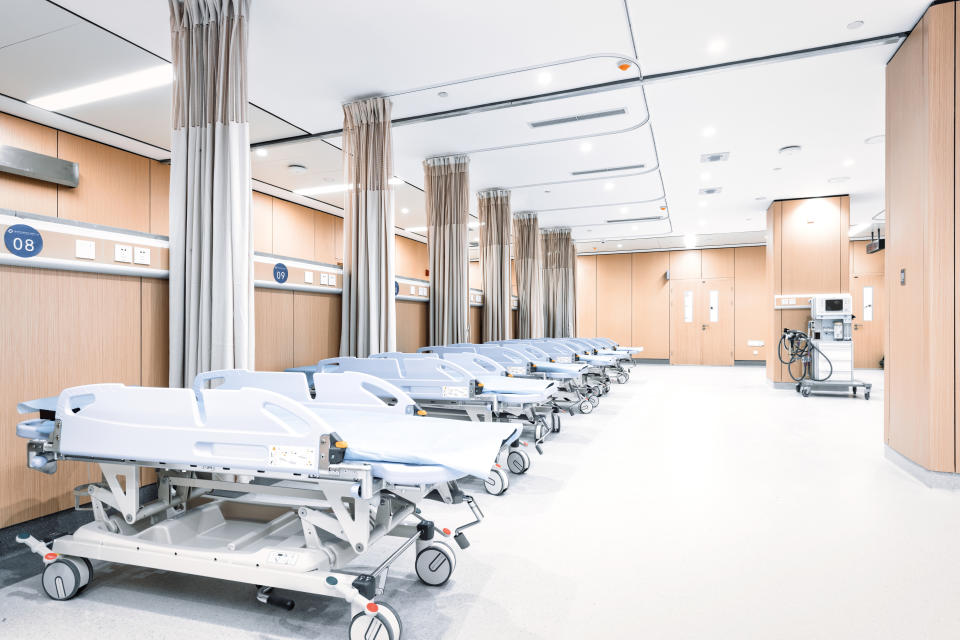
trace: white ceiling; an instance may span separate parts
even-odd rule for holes
[[[850,193],[853,223],[870,219],[883,208],[883,145],[864,145],[864,138],[883,133],[883,67],[896,47],[885,45],[652,82],[535,103],[489,105],[546,93],[637,78],[637,69],[619,70],[616,63],[634,52],[623,0],[464,0],[452,8],[443,0],[408,3],[367,0],[340,3],[288,0],[253,3],[250,36],[251,137],[254,142],[340,129],[343,102],[367,95],[391,95],[394,120],[482,105],[468,114],[394,126],[395,173],[410,184],[397,187],[397,224],[406,228],[424,227],[422,159],[436,154],[470,153],[472,189],[512,187],[514,210],[539,210],[542,226],[571,225],[583,251],[682,247],[685,235],[696,234],[702,245],[762,242],[763,214],[771,199]],[[925,9],[928,0],[809,0],[801,3],[758,0],[676,2],[627,0],[640,65],[646,76],[910,30]],[[0,26],[0,93],[20,101],[163,63],[170,58],[168,7],[162,0],[58,0],[71,14],[46,0],[4,0],[4,19]],[[166,87],[66,110],[64,115],[104,129],[102,138],[116,145],[117,133],[150,145],[148,156],[168,157],[170,91]],[[271,147],[266,157],[253,156],[254,178],[284,190],[342,182],[340,141],[335,138]],[[529,122],[624,108],[624,115],[541,128],[530,128]],[[730,151],[730,162],[709,166],[699,163],[702,152]],[[342,204],[341,193],[314,196],[318,207],[334,211]],[[643,164],[643,168],[575,176],[573,172]],[[668,215],[670,219],[608,224],[611,219]],[[777,148],[795,144],[804,146],[799,156],[779,157]],[[721,194],[702,197],[696,191],[703,186],[722,186]],[[305,164],[307,173],[291,174],[288,164]],[[843,184],[826,181],[842,175],[851,179]],[[853,20],[865,21],[859,29],[846,29]],[[716,130],[712,138],[701,135],[706,126]]]

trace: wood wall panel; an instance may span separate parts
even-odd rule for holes
[[[632,260],[630,254],[610,254],[597,256],[597,268],[596,285],[598,304],[596,316],[597,335],[610,339],[621,345],[628,345],[631,340],[631,326]]]
[[[150,232],[150,160],[146,158],[60,131],[58,137],[59,158],[79,163],[80,182],[76,188],[58,187],[58,216],[62,218],[146,232]]]
[[[687,250],[685,251],[673,251],[669,252],[670,260],[670,276],[671,280],[693,279],[701,277],[701,250]]]
[[[782,241],[780,245],[782,254],[781,293],[813,293],[845,291],[848,286],[845,276],[848,269],[848,241],[846,237],[848,224],[841,229],[841,197],[784,201],[782,207]]]
[[[7,174],[0,174],[0,208],[45,215],[53,217],[57,216],[57,185],[24,177]],[[0,145],[7,145],[50,156],[57,157],[57,131],[53,129],[6,114],[0,113]]]
[[[339,355],[341,327],[341,299],[339,295],[302,292],[293,292],[293,366],[305,366],[315,364],[322,359]]]
[[[255,369],[263,371],[281,371],[294,366],[294,291],[268,289],[255,289]]]
[[[590,338],[598,337],[597,324],[597,255],[577,256],[576,282],[577,292],[576,308],[577,312],[577,336]]]
[[[884,274],[884,258],[887,252],[883,251],[871,254],[866,254],[866,249],[868,242],[864,241],[850,242],[851,275],[861,275]]]
[[[780,276],[781,270],[780,253],[774,249],[780,242],[780,227],[782,203],[775,200],[768,208],[766,215],[765,274],[766,292],[770,313],[765,314],[767,318],[767,337],[765,342],[769,347],[768,351],[770,356],[766,360],[766,375],[768,380],[776,380],[781,374],[781,365],[778,359],[774,357],[782,327],[780,311],[772,309],[774,295],[780,291]]]
[[[149,160],[149,176],[150,180],[149,199],[150,233],[169,236],[169,201],[170,179],[170,164]]]
[[[273,198],[273,254],[308,260],[313,260],[315,256],[315,223],[316,211],[312,209],[276,198]]]
[[[701,250],[701,277],[705,279],[720,278],[733,278],[735,275],[735,248],[725,248],[723,249],[709,249]]]
[[[468,342],[479,343],[483,342],[482,337],[483,308],[476,306],[470,306],[468,312],[469,321],[468,332]]]
[[[480,261],[470,261],[468,265],[469,271],[468,276],[470,288],[481,290],[483,289],[483,282],[482,267]]]
[[[666,273],[669,268],[669,252],[664,252],[632,253],[631,334],[630,346],[644,348],[639,357],[654,359],[669,359],[670,335],[669,307],[670,303],[669,282],[666,278]]]
[[[766,247],[739,247],[734,249],[735,311],[735,352],[734,356],[736,360],[764,360],[768,352],[767,337],[768,316],[772,305],[772,298],[767,296],[766,272],[765,265]],[[747,343],[754,340],[764,341],[765,346],[751,347]]]
[[[141,278],[141,371],[140,384],[144,386],[154,386],[165,387],[169,385],[169,281],[150,278]]]
[[[428,315],[429,303],[399,300],[396,303],[396,316],[398,329],[396,342],[397,350],[403,352],[413,352],[422,347],[429,345],[429,320]]]
[[[338,246],[342,240],[342,236],[338,235],[337,220],[342,224],[342,220],[336,216],[321,212],[315,212],[315,260],[328,264],[335,264],[339,262],[338,256],[342,253],[342,248]]]
[[[429,259],[428,248],[426,244],[398,235],[395,238],[395,271],[397,276],[402,277],[421,279],[428,279],[426,274],[429,267]]]
[[[273,207],[274,199],[270,196],[254,191],[252,195],[252,209],[254,240],[254,248],[255,252],[274,253]]]

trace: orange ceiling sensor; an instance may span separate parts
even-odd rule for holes
[[[622,59],[617,63],[617,67],[622,71],[627,71],[634,65],[629,60]]]

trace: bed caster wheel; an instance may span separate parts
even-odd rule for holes
[[[870,391],[866,391],[864,395],[865,400],[869,400],[870,398]]]
[[[617,382],[622,385],[627,383],[629,379],[629,374],[625,373],[621,373],[617,375]]]
[[[418,578],[426,585],[436,587],[441,586],[449,580],[456,566],[456,557],[454,551],[446,543],[439,541],[434,541],[419,551],[416,556],[415,567]]]
[[[393,609],[384,603],[369,603],[367,607],[375,607],[376,612],[371,615],[364,612],[358,613],[350,622],[348,640],[400,640],[402,627],[399,617]]]
[[[600,404],[600,399],[598,395],[592,395],[588,397],[588,401],[594,406],[592,407],[596,407]]]
[[[610,382],[604,382],[603,385],[604,395],[608,394],[611,390],[611,386]]]
[[[507,459],[507,466],[510,471],[516,474],[523,474],[530,468],[531,464],[529,455],[524,451],[517,449],[509,452]]]
[[[803,388],[801,391],[801,395],[804,397],[809,397],[811,392],[810,388]]]
[[[581,414],[588,414],[592,412],[594,405],[587,399],[585,399],[578,404],[578,409]]]
[[[485,489],[489,494],[497,496],[501,495],[509,488],[509,480],[506,472],[499,467],[493,468],[485,481]]]
[[[551,419],[551,431],[554,433],[559,433],[561,429],[561,419],[559,413],[553,413]]]
[[[46,565],[41,576],[42,587],[47,596],[54,600],[68,600],[74,597],[88,584],[92,574],[89,562],[84,559],[62,556],[58,559]]]

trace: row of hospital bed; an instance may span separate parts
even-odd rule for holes
[[[561,431],[561,416],[592,412],[614,383],[626,384],[635,350],[604,339],[544,339],[424,347],[416,353],[386,353],[367,358],[332,358],[286,372],[216,371],[198,374],[192,389],[129,387],[118,384],[96,384],[65,389],[58,396],[23,402],[17,407],[21,414],[37,414],[17,424],[17,434],[27,439],[28,467],[53,474],[62,460],[98,463],[103,479],[75,489],[76,509],[92,510],[93,521],[49,544],[23,533],[17,539],[43,558],[42,589],[52,600],[68,600],[82,591],[93,577],[93,559],[254,584],[259,602],[291,610],[295,604],[276,590],[340,597],[351,606],[350,640],[399,640],[402,631],[398,612],[380,600],[391,565],[413,546],[417,578],[430,587],[445,584],[456,567],[457,552],[470,546],[465,531],[484,520],[479,504],[461,485],[470,477],[480,478],[489,494],[502,495],[510,485],[508,473],[523,474],[531,468],[530,443],[540,454],[548,437]],[[393,551],[374,568],[352,569],[373,546],[388,538],[395,539]],[[425,500],[452,507],[441,510],[455,525],[443,526],[424,516]],[[144,499],[143,470],[156,472],[156,499]]]

